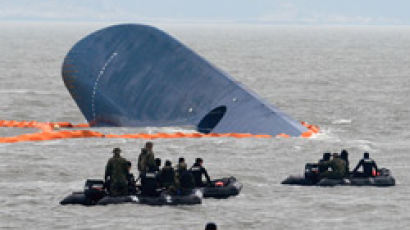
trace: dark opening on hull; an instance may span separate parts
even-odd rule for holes
[[[197,127],[197,129],[199,132],[207,134],[211,132],[217,125],[221,120],[225,114],[227,109],[226,106],[220,106],[215,108],[206,115],[199,123]]]

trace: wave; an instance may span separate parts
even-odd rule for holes
[[[352,122],[352,120],[350,119],[339,119],[334,121],[333,120],[332,124],[337,125],[342,125],[351,124]]]

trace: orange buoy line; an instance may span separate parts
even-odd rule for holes
[[[40,129],[41,132],[24,134],[11,137],[0,137],[0,143],[11,143],[33,141],[41,141],[58,139],[79,138],[123,138],[146,139],[171,138],[199,138],[220,137],[243,138],[272,138],[272,135],[261,135],[245,133],[222,133],[224,134],[216,133],[205,134],[199,133],[185,133],[181,132],[169,133],[159,133],[149,134],[145,133],[127,134],[104,134],[99,132],[88,130],[57,130],[60,128],[86,128],[91,127],[87,124],[79,124],[75,125],[69,122],[48,122],[26,121],[0,120],[0,127],[32,128]],[[314,134],[319,132],[319,127],[303,122],[301,123],[309,130],[300,136],[306,138],[310,137]],[[290,135],[282,133],[275,136],[289,139]]]

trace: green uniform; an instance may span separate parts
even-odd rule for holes
[[[109,180],[109,186],[110,194],[113,196],[118,196],[127,195],[128,193],[128,169],[127,160],[119,156],[115,156],[111,158],[110,158],[107,163],[105,173],[105,178]]]
[[[322,167],[327,168],[329,167],[333,170],[329,171],[326,171],[320,174],[320,178],[338,179],[342,179],[346,174],[346,162],[340,158],[336,157],[329,161],[319,163],[319,167]]]
[[[180,188],[180,178],[181,170],[182,172],[184,168],[186,171],[187,166],[186,163],[178,163],[176,166],[175,175],[174,184],[177,189]]]
[[[138,158],[138,162],[137,167],[138,167],[138,171],[142,172],[146,172],[147,171],[151,168],[151,169],[155,167],[156,166],[155,161],[154,153],[151,151],[144,148],[140,150],[142,151],[141,152]]]

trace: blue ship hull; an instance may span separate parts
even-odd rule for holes
[[[308,130],[298,122],[265,101],[231,77],[214,66],[187,47],[164,32],[153,27],[144,25],[124,24],[101,29],[87,36],[75,44],[66,56],[62,69],[62,74],[65,85],[90,124],[94,126],[196,126],[199,132],[268,134],[273,135],[284,133],[293,136],[298,136]]]

